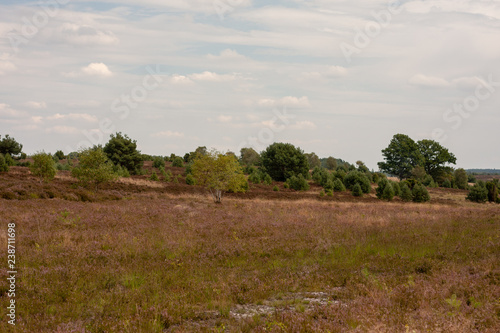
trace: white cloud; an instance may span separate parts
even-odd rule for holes
[[[47,108],[47,104],[45,102],[41,102],[29,101],[24,104],[29,108],[34,109],[45,109]]]
[[[164,131],[152,134],[151,136],[153,137],[160,138],[172,138],[170,137],[176,138],[180,138],[184,137],[184,133],[172,131],[168,130],[169,131]]]
[[[113,73],[109,70],[108,66],[103,63],[92,63],[87,66],[82,68],[77,72],[63,73],[64,76],[69,77],[91,76],[104,77],[109,77],[113,75]]]
[[[309,130],[316,129],[317,126],[312,122],[310,121],[297,121],[295,124],[291,125],[292,130],[293,129],[300,130]]]
[[[66,23],[61,25],[56,34],[59,39],[63,42],[78,45],[116,45],[119,41],[112,31],[104,31],[98,30],[91,26],[87,25],[79,25],[71,23]]]
[[[341,66],[330,66],[327,71],[326,74],[327,76],[332,77],[341,77],[347,75],[347,69]]]
[[[220,82],[224,82],[231,81],[235,80],[238,77],[235,75],[227,75],[223,74],[223,75],[212,72],[206,71],[202,73],[197,73],[189,75],[189,78],[196,81]]]
[[[231,49],[226,49],[222,51],[221,51],[219,55],[214,55],[210,54],[206,57],[211,60],[220,60],[224,61],[239,60],[244,60],[247,58],[236,51]]]
[[[269,98],[258,100],[257,104],[262,107],[281,107],[285,106],[286,107],[307,108],[311,106],[309,100],[307,96],[299,97],[290,96],[286,96],[278,100]]]
[[[0,117],[4,117],[15,118],[23,117],[27,115],[27,113],[23,111],[16,110],[11,108],[10,105],[4,103],[0,103]]]
[[[448,81],[442,78],[423,75],[424,74],[418,74],[409,79],[409,83],[412,85],[425,87],[434,88],[438,88],[447,87],[451,84]]]
[[[192,84],[193,82],[192,80],[185,76],[181,75],[173,75],[170,80],[172,84],[176,84],[180,85],[185,84]]]
[[[84,121],[94,123],[98,122],[98,118],[95,116],[88,114],[73,113],[69,114],[60,114],[58,113],[53,115],[45,118],[48,120],[71,120]]]
[[[231,116],[221,115],[220,114],[217,118],[218,121],[222,123],[228,123],[234,118]]]

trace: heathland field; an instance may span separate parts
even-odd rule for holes
[[[16,293],[16,327],[7,323],[7,259],[1,266],[1,332],[355,332],[500,332],[500,207],[493,204],[476,204],[464,201],[467,191],[447,189],[429,189],[432,201],[424,204],[380,201],[372,194],[359,198],[343,193],[320,197],[315,186],[305,193],[285,189],[274,192],[271,186],[253,185],[249,193],[227,195],[221,204],[215,204],[202,188],[182,184],[151,182],[141,175],[107,185],[95,195],[77,187],[63,174],[50,184],[41,184],[15,167],[8,174],[0,176],[0,248],[7,253],[7,223],[16,223],[17,288]]]

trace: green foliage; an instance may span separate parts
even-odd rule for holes
[[[259,153],[258,153],[252,148],[241,148],[240,153],[240,160],[242,164],[248,166],[259,165],[261,161]]]
[[[333,191],[338,192],[342,192],[346,190],[345,185],[343,183],[340,179],[336,179],[333,184],[334,184],[333,189]]]
[[[196,182],[195,179],[192,174],[188,174],[186,177],[186,184],[191,185],[195,185]]]
[[[333,190],[335,185],[334,182],[333,177],[328,177],[328,179],[326,183],[324,185],[324,189],[327,190]]]
[[[485,186],[483,186],[478,182],[471,188],[466,199],[473,202],[483,203],[487,201],[488,199],[488,191]]]
[[[419,151],[424,160],[423,166],[427,174],[431,175],[435,179],[433,180],[438,180],[438,176],[444,173],[448,173],[449,169],[446,166],[446,164],[456,164],[456,157],[445,148],[437,142],[432,140],[428,140],[424,139],[417,143]]]
[[[290,188],[299,191],[305,191],[309,190],[310,187],[307,181],[302,174],[297,175],[299,176],[293,176],[288,179],[287,182],[288,183]]]
[[[7,155],[5,154],[9,154],[12,156],[16,156],[20,154],[23,146],[17,142],[14,138],[10,137],[8,134],[1,140],[0,141],[0,154]]]
[[[159,169],[165,168],[165,160],[161,157],[155,157],[153,160],[153,167]]]
[[[47,153],[43,152],[38,152],[32,156],[33,162],[34,163],[30,166],[30,170],[33,175],[40,177],[40,181],[44,181],[47,182],[51,180],[55,177],[57,171],[56,168],[55,163],[51,155]]]
[[[359,184],[361,188],[363,193],[370,193],[371,191],[371,184],[369,180],[366,175],[362,172],[356,170],[348,173],[346,177],[344,179],[344,183],[347,189],[353,190],[353,187],[357,184]]]
[[[140,170],[142,169],[143,161],[140,151],[137,150],[137,144],[135,140],[130,139],[127,135],[123,135],[123,134],[119,132],[115,134],[111,134],[110,139],[103,149],[104,152],[112,163],[116,165],[120,165],[128,170],[130,174],[141,174]]]
[[[263,179],[263,183],[267,185],[271,185],[272,183],[272,179],[270,175],[266,173]]]
[[[319,197],[324,197],[325,195],[325,191],[323,190],[321,190],[319,194],[321,196]]]
[[[308,175],[309,171],[309,167],[307,159],[303,152],[300,148],[297,148],[291,144],[285,143],[274,143],[268,147],[261,155],[262,164],[268,174],[269,173],[273,180],[279,181],[283,181],[294,176],[302,175],[305,179]]]
[[[412,193],[414,203],[415,202],[425,202],[430,201],[430,196],[426,188],[421,184],[416,184],[413,188]]]
[[[401,190],[400,197],[402,201],[409,202],[413,200],[413,196],[412,192],[406,183],[403,183],[401,186]]]
[[[313,152],[311,153],[306,153],[305,155],[307,159],[309,166],[309,168],[312,168],[321,167],[321,162],[318,156]]]
[[[336,159],[330,156],[330,157],[327,158],[326,163],[326,168],[329,170],[335,170],[337,167],[337,163]]]
[[[172,178],[172,176],[173,176],[171,171],[169,170],[165,171],[165,169],[161,169],[160,171],[163,177],[163,181],[168,182],[170,182]]]
[[[0,172],[7,172],[9,171],[9,167],[6,162],[5,159],[4,155],[0,153]]]
[[[172,165],[174,167],[184,167],[184,161],[181,157],[177,157],[173,160]]]
[[[385,187],[389,186],[389,180],[387,179],[383,179],[378,182],[378,185],[376,189],[376,194],[377,198],[382,199],[382,197]]]
[[[328,171],[326,171],[326,169],[319,167],[315,167],[313,170],[312,174],[312,178],[314,181],[316,183],[321,186],[325,186],[326,182],[328,181],[329,175]]]
[[[276,184],[273,188],[273,191],[279,191],[279,188]]]
[[[112,162],[108,159],[107,155],[100,146],[95,146],[92,148],[84,149],[79,152],[79,163],[77,167],[73,168],[71,174],[86,186],[93,184],[96,191],[98,190],[99,185],[112,181],[116,178]]]
[[[257,170],[254,166],[248,165],[247,165],[243,168],[244,174],[249,175],[256,171]]]
[[[352,195],[356,197],[360,197],[363,196],[363,192],[362,188],[359,183],[355,183],[352,187]]]
[[[344,180],[347,175],[346,171],[344,169],[340,168],[334,173],[331,174],[335,177],[335,178],[341,180],[339,181],[344,182]]]
[[[179,183],[178,176],[175,176],[173,180],[173,183],[178,184]]]
[[[418,165],[422,165],[424,162],[423,158],[419,150],[417,143],[408,136],[403,134],[395,134],[393,137],[388,147],[382,151],[385,161],[385,162],[378,162],[379,169],[383,172],[398,176],[401,179],[408,178],[411,176],[411,172],[414,167]]]
[[[488,192],[488,201],[491,202],[497,202],[498,198],[498,192],[499,194],[497,183],[496,183],[493,181],[488,181],[485,185],[486,188]]]
[[[261,180],[259,171],[255,170],[251,173],[248,178],[248,181],[255,184],[260,184]]]
[[[467,175],[468,177],[468,183],[476,183],[476,179],[474,175],[469,174]]]
[[[431,176],[427,174],[423,177],[423,178],[421,182],[423,185],[433,187],[431,186],[436,183],[434,181],[432,177],[433,176]]]
[[[8,153],[4,155],[5,159],[5,163],[9,166],[14,166],[16,164],[14,160],[10,154]]]
[[[443,183],[442,182],[442,187],[445,188],[452,188],[452,185],[450,180],[449,179],[445,179]]]
[[[394,191],[394,195],[396,196],[400,196],[401,192],[400,184],[399,183],[394,181],[390,181],[390,183]]]
[[[331,190],[327,190],[326,192],[327,196],[328,196],[332,197],[333,195],[333,191]]]
[[[159,181],[159,179],[156,173],[157,172],[153,170],[153,171],[149,179],[152,181]]]
[[[393,188],[391,183],[389,183],[384,189],[383,193],[382,194],[381,199],[389,201],[393,201],[392,200],[395,195],[395,192]]]
[[[59,159],[57,160],[62,160],[66,158],[66,157],[63,151],[61,150],[59,150],[53,155]]]
[[[127,178],[131,176],[130,175],[129,171],[125,168],[124,168],[120,165],[117,165],[113,166],[113,171],[117,177],[123,177]]]
[[[456,186],[460,189],[467,189],[468,185],[468,176],[466,172],[463,168],[462,168],[455,170],[454,174],[455,182]]]
[[[283,186],[285,189],[289,189],[290,186],[289,185],[286,181],[283,185]]]
[[[200,154],[195,158],[192,169],[192,173],[198,184],[206,187],[212,195],[216,203],[220,203],[224,192],[228,191],[237,192],[244,191],[244,187],[247,182],[242,169],[238,161],[234,155],[223,154],[219,152],[214,151],[204,155]]]
[[[418,165],[411,169],[411,174],[413,178],[421,182],[422,182],[427,175],[425,168],[422,166]]]

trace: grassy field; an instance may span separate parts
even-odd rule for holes
[[[293,193],[273,193],[271,186],[257,197],[228,196],[221,205],[216,205],[200,190],[170,192],[168,186],[155,187],[129,181],[112,190],[120,192],[110,199],[107,190],[95,200],[72,200],[76,195],[63,199],[65,185],[69,192],[79,190],[70,187],[69,180],[59,179],[52,186],[62,194],[52,199],[40,199],[39,187],[34,180],[31,188],[37,195],[26,194],[22,200],[0,200],[0,246],[4,259],[0,285],[2,301],[0,332],[369,332],[500,332],[500,209],[498,205],[467,203],[464,191],[432,189],[433,202],[425,204],[377,201],[371,197],[354,200],[346,194],[320,199],[316,190],[293,197]],[[8,222],[16,222],[18,274],[16,295],[17,320],[15,330],[7,322],[7,226]],[[3,177],[4,184],[12,179]]]

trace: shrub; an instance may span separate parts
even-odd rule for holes
[[[184,161],[181,157],[177,157],[173,160],[172,165],[174,167],[183,167],[184,165]]]
[[[113,166],[113,170],[116,176],[117,175],[119,177],[130,177],[130,175],[129,171],[125,168],[124,168],[120,165],[116,165],[118,166]]]
[[[166,182],[170,182],[172,178],[172,174],[170,170],[166,171],[163,168],[161,171],[162,177],[163,175],[163,180]]]
[[[279,188],[276,184],[273,188],[273,191],[279,191]]]
[[[464,169],[460,168],[460,169],[455,170],[454,174],[455,182],[456,186],[460,189],[466,189],[468,185],[468,177],[466,172]]]
[[[321,190],[319,194],[321,196],[319,197],[324,197],[325,195],[325,191],[323,190]]]
[[[488,192],[487,188],[482,185],[485,183],[479,182],[478,182],[471,188],[466,199],[473,202],[483,203],[487,201],[488,199]]]
[[[250,165],[246,165],[243,169],[244,174],[249,175],[256,171],[256,168],[255,167]]]
[[[79,164],[71,172],[72,176],[76,178],[85,185],[93,184],[97,192],[99,185],[113,180],[116,176],[114,171],[112,162],[107,157],[103,150],[100,146],[96,146],[80,151],[79,156]]]
[[[346,190],[346,189],[343,183],[340,179],[336,179],[333,184],[334,184],[333,189],[333,191],[338,192],[342,192]]]
[[[289,188],[289,185],[286,181],[283,185],[284,188],[287,189]]]
[[[390,183],[394,191],[394,195],[397,196],[399,196],[401,192],[400,185],[398,182],[392,181]]]
[[[40,177],[40,181],[44,181],[47,182],[54,179],[57,170],[56,169],[55,163],[51,155],[47,153],[43,152],[39,152],[32,156],[33,160],[33,165],[31,165],[30,170],[34,176]]]
[[[163,158],[159,157],[155,157],[153,161],[153,166],[154,168],[161,169],[165,167],[165,160]]]
[[[9,167],[6,162],[3,154],[0,153],[0,172],[7,172],[9,171]]]
[[[338,179],[342,182],[344,182],[344,180],[347,174],[344,170],[345,169],[340,169],[338,170],[333,174],[334,178]]]
[[[248,181],[252,182],[250,183],[259,184],[261,181],[261,179],[258,171],[253,171],[248,178]]]
[[[266,173],[263,179],[263,183],[267,185],[271,185],[272,183],[272,179],[270,175]]]
[[[15,164],[15,162],[11,155],[8,153],[3,157],[5,157],[5,161],[8,166],[14,166]]]
[[[389,201],[393,201],[392,200],[395,194],[395,192],[393,188],[391,183],[389,183],[384,189],[381,199]]]
[[[152,174],[149,179],[152,181],[159,181],[159,179],[156,173],[157,172],[153,170]]]
[[[310,187],[307,181],[302,174],[299,174],[299,176],[293,176],[288,179],[287,182],[289,184],[290,188],[295,190],[302,191],[307,191]]]
[[[331,190],[327,190],[326,192],[327,196],[328,196],[332,197],[333,195],[333,191]]]
[[[275,181],[283,181],[293,176],[297,176],[301,173],[304,178],[309,174],[309,166],[307,158],[301,149],[287,143],[274,143],[268,147],[262,152],[261,157],[262,164],[267,172]]]
[[[382,199],[382,197],[385,187],[389,185],[389,181],[386,179],[382,179],[378,182],[378,186],[376,189],[376,194],[377,198]]]
[[[401,201],[409,202],[413,200],[413,196],[412,192],[408,186],[404,183],[401,185],[401,189],[400,198],[403,200]]]
[[[442,187],[445,188],[452,188],[452,185],[450,180],[449,179],[445,179],[442,184]]]
[[[141,153],[137,149],[137,144],[135,140],[130,139],[127,135],[123,135],[123,134],[119,132],[115,134],[111,134],[110,139],[106,144],[103,149],[104,152],[114,165],[118,165],[118,164],[125,168],[132,174],[139,174],[143,164],[143,159]]]
[[[413,188],[412,193],[414,203],[415,202],[425,202],[430,201],[430,196],[427,190],[424,186],[420,184],[416,184]]]
[[[360,185],[361,188],[363,193],[370,193],[371,189],[371,185],[369,180],[365,174],[359,171],[350,171],[344,179],[344,183],[347,189],[353,190],[353,188],[356,184]]]
[[[325,183],[323,187],[324,187],[325,190],[333,190],[334,188],[334,182],[332,178],[330,176],[329,178],[326,183]]]
[[[195,179],[192,174],[188,174],[186,177],[186,184],[191,185],[195,185]]]
[[[497,183],[494,182],[494,181],[490,181],[486,183],[486,186],[485,186],[488,191],[488,201],[491,202],[496,202],[498,198],[498,190]]]
[[[319,185],[324,187],[329,178],[329,173],[324,169],[320,167],[315,167],[312,173],[312,178],[316,184],[317,183]]]
[[[360,197],[363,196],[363,191],[360,184],[359,183],[355,183],[353,187],[352,185],[352,195],[356,197]]]
[[[173,184],[174,183],[178,184],[179,183],[178,176],[175,176],[173,180]]]

